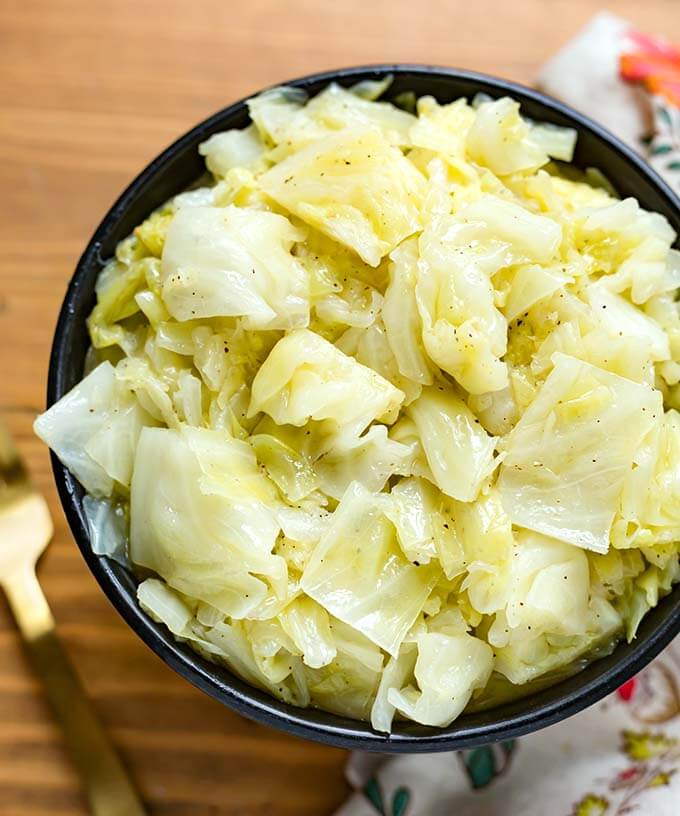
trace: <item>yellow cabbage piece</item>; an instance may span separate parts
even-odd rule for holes
[[[400,374],[407,378],[424,385],[431,385],[433,378],[431,368],[422,342],[422,326],[416,295],[416,285],[418,277],[418,243],[416,239],[411,239],[401,244],[391,255],[390,281],[387,287],[382,307],[382,314],[387,340],[397,363]]]
[[[271,553],[280,528],[271,509],[273,488],[259,470],[252,449],[247,444],[207,429],[185,429],[181,431],[147,427],[141,434],[137,450],[131,492],[130,560],[135,564],[154,571],[173,588],[209,604],[236,618],[246,617],[268,594],[270,586],[279,592],[285,591],[286,562]]]
[[[467,134],[466,146],[467,152],[471,159],[487,167],[499,177],[522,171],[534,171],[548,162],[548,155],[542,148],[540,141],[532,139],[529,125],[519,116],[519,103],[507,97],[483,103],[477,109],[474,121]]]
[[[498,482],[505,506],[513,523],[597,552],[606,552],[609,546],[609,533],[626,476],[631,468],[636,450],[663,415],[660,394],[647,386],[638,384],[563,354],[555,354],[555,367],[502,446],[506,456],[501,466]]]
[[[244,316],[246,328],[287,328],[307,324],[309,317],[306,275],[290,252],[293,243],[301,238],[301,233],[293,227],[287,219],[277,214],[229,206],[225,208],[213,207],[182,208],[175,216],[168,230],[162,257],[163,271],[162,298],[171,315],[179,321],[224,316]]]
[[[143,408],[133,394],[116,375],[116,371],[110,363],[104,361],[58,402],[36,420],[34,427],[36,434],[48,445],[59,452],[60,459],[69,468],[84,487],[94,496],[110,496],[116,483],[129,488],[138,439],[143,427],[156,424],[154,420]]]
[[[443,493],[461,501],[472,501],[476,498],[483,483],[496,467],[497,463],[493,456],[496,440],[488,435],[474,415],[460,398],[440,387],[432,387],[424,390],[421,396],[407,408],[408,413],[415,423],[435,483]]]
[[[434,632],[419,636],[417,645],[418,651],[414,672],[418,687],[408,686],[400,690],[389,688],[387,695],[388,702],[396,709],[409,718],[430,726],[447,726],[460,714],[468,702],[474,690],[485,685],[492,671],[494,660],[491,647],[483,641],[467,634],[450,636]]]
[[[392,421],[403,399],[403,394],[375,372],[345,355],[320,336],[308,330],[301,329],[290,333],[277,343],[259,370],[252,383],[252,396],[248,414],[252,416],[260,411],[266,412],[279,424],[303,425],[309,420],[331,420],[348,432],[359,433],[374,419]],[[361,399],[355,398],[359,392]]]
[[[374,266],[402,240],[420,229],[419,209],[425,190],[425,180],[418,170],[376,130],[348,129],[310,144],[259,177],[262,189],[279,204],[333,239],[351,248],[367,263]]]
[[[506,351],[507,324],[495,305],[491,275],[503,265],[504,244],[487,248],[476,246],[471,249],[468,225],[451,217],[436,219],[426,227],[419,240],[420,255],[415,293],[422,326],[422,339],[425,350],[433,362],[451,375],[473,394],[503,389],[508,383],[506,365],[500,359]]]
[[[352,483],[348,488],[333,516],[333,522],[315,550],[302,576],[301,585],[304,591],[336,617],[355,628],[392,655],[396,655],[403,639],[425,602],[436,580],[436,570],[429,566],[414,566],[404,557],[397,542],[395,528],[383,513],[375,496],[356,483]]]

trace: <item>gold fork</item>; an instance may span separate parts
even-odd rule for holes
[[[0,585],[4,589],[35,668],[42,681],[54,713],[62,728],[66,744],[79,773],[93,816],[145,816],[146,812],[83,688],[56,634],[55,622],[36,576],[36,563],[53,536],[53,525],[45,499],[32,485],[6,428],[0,422]]]

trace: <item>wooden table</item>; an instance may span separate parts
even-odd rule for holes
[[[95,584],[70,537],[54,489],[46,451],[31,434],[31,422],[43,406],[48,352],[59,304],[78,255],[100,217],[125,184],[168,142],[213,111],[266,85],[315,70],[392,60],[463,66],[530,83],[539,65],[602,5],[594,0],[425,0],[347,0],[343,2],[267,0],[181,0],[2,0],[0,15],[0,415],[16,435],[36,482],[48,497],[56,523],[56,537],[39,572],[65,644],[153,813],[160,816],[315,815],[331,813],[347,793],[342,774],[345,753],[294,739],[243,720],[188,685],[157,659],[122,622]],[[6,816],[79,816],[87,812],[40,690],[32,676],[4,601],[0,599],[0,814]],[[607,6],[645,29],[680,39],[678,0],[610,0]]]

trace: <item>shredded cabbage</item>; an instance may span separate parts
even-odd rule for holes
[[[137,574],[139,607],[191,648],[290,705],[318,707],[390,732],[396,717],[445,728],[469,706],[497,701],[497,687],[555,680],[635,635],[644,616],[680,579],[680,257],[671,225],[630,198],[621,201],[597,171],[560,170],[575,152],[575,131],[525,119],[514,99],[479,96],[445,103],[407,93],[386,103],[390,77],[345,88],[333,83],[310,100],[299,88],[275,88],[249,100],[250,126],[212,135],[198,148],[213,179],[168,201],[121,242],[97,279],[86,377],[36,421],[35,430],[87,490],[83,508],[94,553],[130,567]]]

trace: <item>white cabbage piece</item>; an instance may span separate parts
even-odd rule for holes
[[[380,313],[383,298],[377,290],[370,286],[366,285],[360,280],[352,280],[343,285],[343,290],[341,294],[331,293],[315,302],[315,311],[318,318],[329,325],[337,324],[360,328],[366,328],[374,323]]]
[[[178,377],[178,387],[173,397],[174,405],[180,419],[192,426],[200,427],[203,423],[203,409],[202,386],[201,380],[188,371],[182,370]]]
[[[358,362],[372,369],[390,382],[404,394],[404,405],[408,405],[420,395],[422,388],[420,384],[402,375],[399,371],[397,361],[389,344],[385,327],[382,320],[378,319],[366,329],[350,329],[341,336],[336,343],[336,347],[345,353],[355,357]]]
[[[377,497],[357,483],[351,483],[333,515],[332,524],[317,546],[302,576],[301,585],[304,591],[336,617],[355,628],[392,655],[396,655],[403,639],[419,613],[437,579],[437,569],[429,566],[416,567],[406,559],[399,548],[394,527],[383,513]]]
[[[306,668],[305,672],[312,701],[316,706],[341,716],[364,720],[368,719],[372,705],[380,679],[380,671],[375,671],[359,661],[339,650],[336,659],[330,664],[318,670]]]
[[[467,103],[465,99],[459,99],[449,104],[441,105],[432,97],[426,96],[418,99],[418,118],[410,130],[410,138],[413,145],[436,153],[443,154],[450,159],[456,160],[462,164],[465,159],[466,137],[475,119],[475,112]]]
[[[137,599],[142,609],[156,621],[165,624],[171,633],[177,636],[186,636],[190,623],[194,616],[194,612],[179,594],[168,587],[163,581],[153,578],[148,578],[139,584],[137,591]]]
[[[555,125],[548,123],[543,124],[532,122],[530,126],[530,140],[548,156],[566,162],[572,161],[577,139],[577,133],[575,129]]]
[[[341,352],[333,345],[317,334],[304,328],[289,333],[277,343],[259,370],[252,383],[252,396],[248,413],[250,417],[261,411],[268,413],[276,423],[302,426],[309,420],[331,420],[339,426],[347,436],[361,433],[372,420],[393,422],[404,397],[403,393],[374,371]]]
[[[579,635],[588,629],[590,578],[587,556],[581,548],[523,529],[517,534],[508,566],[509,573],[503,605],[488,633],[489,644],[497,648],[519,640],[534,637],[539,634]]]
[[[404,643],[401,648],[398,656],[390,658],[381,675],[379,684],[371,710],[371,724],[374,729],[385,733],[390,733],[396,708],[389,700],[388,696],[391,690],[399,692],[408,679],[412,677],[416,659],[418,654],[414,643]]]
[[[364,98],[353,89],[348,91],[334,82],[311,100],[306,107],[306,112],[312,119],[330,130],[340,130],[348,128],[361,129],[372,126],[380,130],[390,143],[406,147],[410,142],[409,132],[417,121],[416,117],[386,102],[379,102]]]
[[[383,501],[385,514],[395,526],[400,546],[406,557],[413,563],[426,564],[437,558],[447,578],[453,578],[464,570],[465,556],[453,517],[450,505],[438,490],[429,481],[412,476],[397,483]]]
[[[252,434],[248,441],[253,446],[259,462],[264,465],[269,476],[275,483],[290,502],[294,503],[299,501],[307,496],[318,487],[319,479],[313,468],[308,456],[296,450],[273,434]]]
[[[626,475],[631,468],[635,452],[649,431],[660,422],[663,412],[660,393],[569,356],[558,353],[553,356],[554,368],[509,436],[504,439],[502,449],[507,454],[501,466],[498,483],[506,509],[515,524],[597,552],[608,552],[609,533]]]
[[[559,250],[562,239],[562,228],[559,222],[548,216],[534,213],[514,201],[486,193],[473,201],[455,214],[461,239],[465,236],[501,246],[506,245],[506,263],[547,263],[554,259]]]
[[[467,225],[451,217],[437,219],[427,225],[419,240],[420,255],[416,288],[416,300],[422,324],[422,339],[426,352],[433,362],[457,379],[466,390],[477,393],[499,390],[507,385],[507,366],[500,360],[507,348],[507,323],[494,304],[494,291],[490,278],[504,263],[505,243],[485,249],[477,240],[471,249]]]
[[[414,238],[404,242],[390,254],[390,281],[385,293],[382,309],[382,317],[388,342],[396,361],[401,375],[423,385],[432,385],[433,378],[430,364],[423,345],[422,336],[422,322],[419,313],[415,290],[418,277],[418,241]]]
[[[519,410],[512,388],[508,387],[499,391],[469,396],[468,405],[486,430],[492,435],[499,436],[507,434],[512,428],[519,418]]]
[[[103,362],[34,422],[34,432],[47,444],[91,495],[101,497],[110,496],[116,483],[129,487],[136,446],[142,427],[155,424],[151,416],[142,408],[132,391],[118,379],[111,363]]]
[[[582,656],[592,653],[599,648],[608,653],[613,647],[621,633],[622,625],[621,617],[612,604],[602,598],[594,598],[591,604],[587,630],[576,636],[570,636],[539,634],[535,636],[519,638],[506,646],[495,649],[495,657],[494,669],[516,685],[524,684],[547,673],[567,667]]]
[[[295,599],[279,614],[278,618],[283,629],[293,642],[301,654],[304,664],[312,668],[320,668],[329,664],[336,658],[337,650],[328,614],[325,609],[310,598],[302,595]]]
[[[280,528],[271,510],[276,491],[259,469],[251,446],[217,431],[186,428],[181,431],[147,427],[141,434],[137,448],[131,491],[129,552],[132,563],[154,571],[176,590],[207,603],[236,618],[246,617],[271,591],[286,592],[286,565],[283,559],[271,553]]]
[[[425,192],[425,178],[377,129],[347,129],[309,145],[267,171],[259,180],[262,189],[279,204],[331,238],[352,249],[368,264],[374,266],[402,240],[420,229],[419,208]]]
[[[233,620],[220,622],[209,628],[194,626],[190,638],[191,644],[197,651],[225,664],[248,683],[265,689],[275,697],[293,705],[306,706],[310,704],[310,696],[301,659],[296,655],[285,653],[277,660],[278,653],[283,649],[282,641],[289,642],[280,626],[273,632],[249,632],[246,621]],[[279,677],[287,671],[287,676],[275,683],[270,679],[273,672],[278,672]],[[258,635],[259,652],[256,656],[253,635]],[[276,637],[266,637],[274,633]]]
[[[650,434],[637,452],[634,459],[636,467],[628,475],[621,495],[621,504],[612,533],[612,544],[616,547],[649,547],[657,549],[659,555],[665,546],[680,540],[680,426],[680,414],[675,410],[670,410],[665,413],[661,424],[657,431]],[[646,550],[645,554],[650,560],[654,554]]]
[[[419,689],[409,686],[400,690],[390,688],[387,693],[388,702],[402,714],[421,724],[442,727],[448,726],[464,709],[475,690],[485,686],[493,668],[494,660],[492,649],[486,642],[467,634],[452,636],[434,632],[420,635],[418,639],[418,655],[415,665],[414,673]]]
[[[307,94],[301,89],[283,86],[270,89],[247,101],[250,116],[262,140],[268,145],[276,145],[287,142],[291,148],[297,148],[323,135],[325,131],[308,116],[304,106],[307,101]]]
[[[504,508],[498,491],[495,487],[472,503],[456,503],[453,510],[457,530],[464,554],[467,573],[461,588],[466,591],[469,602],[473,609],[481,614],[492,614],[503,608],[506,602],[510,573],[510,564],[515,547],[515,542],[510,519]]]
[[[137,399],[144,410],[153,418],[150,424],[163,423],[170,427],[178,427],[179,421],[170,394],[172,382],[172,377],[159,374],[151,364],[150,360],[143,356],[123,358],[116,366],[116,378],[136,395]],[[175,367],[172,374],[177,374],[180,369]],[[147,343],[146,351],[150,348]]]
[[[326,497],[316,490],[315,492],[300,500],[294,507],[284,504],[275,507],[273,512],[282,529],[284,535],[296,542],[317,542],[326,530],[331,519],[331,515],[326,508],[328,501]]]
[[[295,644],[283,629],[280,620],[270,618],[263,620],[252,620],[244,621],[243,626],[251,647],[253,658],[259,670],[269,683],[274,685],[282,682],[292,674],[294,664],[293,659],[297,657]]]
[[[415,422],[423,449],[435,483],[444,494],[464,502],[475,501],[483,483],[493,471],[498,463],[494,458],[496,439],[488,435],[474,415],[461,399],[450,391],[446,391],[443,386],[432,386],[423,390],[420,397],[407,408],[407,414]]]
[[[519,172],[535,171],[548,162],[549,158],[541,143],[541,138],[534,140],[529,126],[520,116],[518,102],[506,97],[497,100],[484,102],[477,107],[474,121],[467,134],[466,145],[468,156],[474,161],[488,168],[498,176],[505,176]]]
[[[388,479],[395,474],[403,475],[409,472],[408,464],[411,457],[411,448],[389,438],[385,425],[376,424],[372,426],[360,437],[338,439],[327,453],[322,454],[316,461],[314,467],[319,480],[320,489],[327,495],[339,500],[351,482],[356,481],[372,492],[377,492],[383,489]]]
[[[506,320],[511,321],[528,311],[534,304],[559,290],[564,288],[566,284],[573,282],[573,277],[564,273],[559,267],[546,268],[536,264],[529,264],[518,267],[513,276],[507,300],[502,309]]]
[[[390,438],[406,446],[409,450],[409,455],[406,465],[406,471],[404,475],[422,477],[434,483],[434,477],[428,463],[415,422],[406,415],[402,415],[390,430],[389,434]]]
[[[87,524],[90,544],[92,551],[97,555],[104,555],[124,566],[129,564],[127,553],[128,539],[128,520],[124,505],[112,503],[110,499],[97,499],[88,494],[83,497],[83,510]]]
[[[593,310],[593,317],[614,337],[621,336],[637,338],[643,343],[649,357],[653,362],[669,360],[671,355],[668,336],[661,326],[641,310],[624,298],[610,291],[602,285],[596,284],[589,287],[587,291],[588,300]]]
[[[270,212],[229,206],[183,208],[175,216],[168,230],[162,257],[162,298],[171,315],[178,321],[216,317],[243,316],[245,329],[281,329],[307,325],[309,318],[308,284],[304,270],[289,251],[294,243],[302,239],[302,233],[283,216]]]
[[[384,655],[380,647],[356,629],[336,618],[330,617],[330,625],[337,651],[347,658],[355,660],[363,666],[374,672],[381,672],[384,661]]]
[[[258,164],[264,154],[264,146],[254,125],[241,129],[235,129],[214,134],[205,141],[199,145],[199,154],[205,157],[207,169],[216,176],[223,177],[233,168],[253,168]]]

